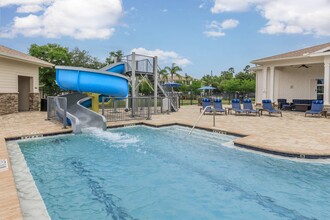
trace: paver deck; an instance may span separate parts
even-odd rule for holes
[[[316,117],[304,117],[304,113],[294,112],[283,112],[283,117],[265,115],[260,117],[253,116],[217,115],[215,118],[215,127],[213,127],[213,118],[212,114],[203,116],[197,126],[204,128],[232,133],[240,134],[244,136],[235,140],[236,144],[272,151],[302,155],[330,155],[330,118]],[[41,134],[53,134],[67,132],[71,132],[71,128],[63,129],[61,124],[45,120],[47,114],[43,112],[23,112],[21,113],[0,116],[0,159],[9,159],[5,142],[5,138],[10,139],[25,136],[35,136]],[[0,172],[0,219],[22,219],[20,208],[15,185],[10,165],[9,163],[9,171]],[[134,121],[128,121],[112,123],[108,123],[108,126],[117,126],[141,122],[155,126],[159,126],[169,124],[181,124],[193,126],[200,113],[198,106],[183,106],[178,112],[169,114],[159,115],[152,116],[152,120]],[[199,131],[195,130],[192,135]]]

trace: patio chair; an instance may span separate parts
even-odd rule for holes
[[[292,110],[292,106],[293,108],[292,104],[288,103],[287,100],[288,99],[279,99],[277,100],[278,104],[278,109],[283,110]]]
[[[244,99],[243,102],[243,111],[244,111],[249,114],[252,113],[258,115],[258,111],[254,109],[253,108],[253,107],[251,99]]]
[[[268,100],[262,100],[263,107],[263,111],[266,111],[270,114],[268,115],[273,114],[280,114],[282,118],[282,111],[274,109],[273,105],[272,104],[271,100],[267,99]]]
[[[247,113],[241,109],[240,100],[238,99],[232,99],[232,111],[234,111],[236,116],[237,113],[241,114],[239,113]]]
[[[211,101],[211,99],[209,98],[203,98],[202,101],[202,108],[200,108],[200,112],[204,111],[205,110],[204,114],[208,112],[212,112]]]
[[[223,101],[219,98],[215,98],[213,101],[213,105],[216,112],[225,113],[227,116],[227,113],[225,109],[223,109],[222,102]]]
[[[305,112],[305,118],[307,114],[316,115],[322,115],[323,111],[323,100],[314,100],[312,101],[311,110],[309,110]]]

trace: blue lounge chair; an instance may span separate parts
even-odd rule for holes
[[[258,115],[258,111],[254,109],[253,108],[253,107],[251,99],[244,99],[243,102],[243,111],[244,111],[249,114],[252,113]]]
[[[225,113],[227,116],[227,113],[225,109],[223,109],[222,102],[223,101],[219,98],[215,98],[213,101],[213,105],[216,112]]]
[[[240,100],[238,99],[232,99],[232,111],[234,111],[236,115],[237,113],[241,114],[239,113],[244,113],[246,112],[241,109]]]
[[[209,98],[203,98],[202,101],[202,109],[201,107],[200,112],[204,111],[205,109],[205,112],[203,113],[212,112],[211,101],[211,99]]]
[[[305,118],[307,114],[316,115],[322,115],[323,111],[323,100],[314,100],[312,101],[311,110],[305,112]]]
[[[268,112],[270,114],[280,114],[282,118],[282,111],[274,109],[272,104],[271,100],[267,99],[268,100],[262,100],[263,108],[263,110]]]

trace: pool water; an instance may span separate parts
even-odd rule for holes
[[[268,219],[330,219],[330,164],[306,163],[280,159],[244,151],[231,147],[234,137],[194,129],[193,135],[188,135],[189,128],[177,126],[158,128],[151,128],[143,126],[113,129],[106,131],[90,130],[82,135],[70,135],[18,142],[52,219],[150,219],[154,220],[183,219]]]

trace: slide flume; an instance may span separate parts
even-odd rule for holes
[[[119,63],[112,66],[105,70],[97,70],[78,67],[60,66],[56,66],[56,81],[62,90],[73,90],[81,93],[86,92],[96,93],[118,98],[125,98],[128,94],[128,77],[124,76],[125,67],[123,63]],[[83,103],[91,99],[85,95],[77,93],[80,95],[74,94],[64,95],[67,99],[67,107],[68,117],[70,120],[75,133],[80,133],[82,128],[95,127],[106,129],[106,119],[101,115],[84,106]]]

